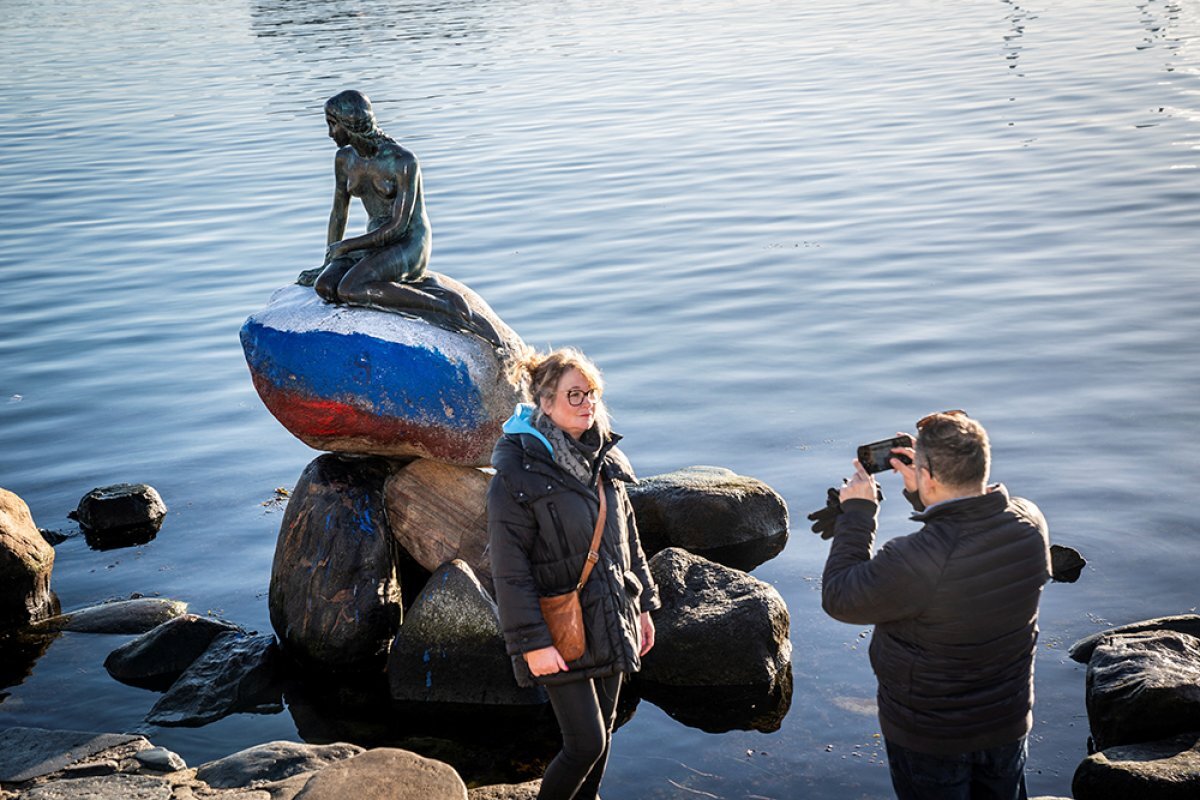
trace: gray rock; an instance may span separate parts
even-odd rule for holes
[[[263,787],[266,783],[279,782],[300,774],[314,772],[334,763],[365,752],[363,747],[346,743],[338,743],[326,745],[311,745],[285,741],[274,741],[252,747],[202,765],[197,769],[196,778],[214,788]]]
[[[115,748],[132,746],[136,749],[150,746],[143,736],[19,727],[10,727],[0,732],[0,783],[21,783],[54,773],[76,763]]]
[[[1092,736],[1097,750],[1105,750],[1113,746],[1156,740],[1200,729],[1200,639],[1186,634],[1169,631],[1149,631],[1109,636],[1096,647],[1088,664],[1086,680],[1086,703]]]
[[[1089,756],[1080,763],[1072,780],[1072,795],[1077,800],[1194,800],[1200,796],[1200,734],[1191,733],[1166,740],[1113,747]]]
[[[497,784],[475,788],[468,791],[468,800],[536,800],[541,784],[541,779],[518,784]]]
[[[161,624],[150,631],[112,651],[105,660],[104,665],[109,674],[118,681],[140,687],[161,690],[168,688],[210,645],[220,633],[242,631],[232,623],[193,614],[184,614]]]
[[[0,628],[22,625],[49,615],[52,611],[54,601],[50,589],[50,583],[55,554],[53,547],[45,541],[34,523],[28,505],[15,494],[0,487]]]
[[[1053,543],[1050,547],[1052,581],[1066,583],[1073,583],[1077,581],[1087,562],[1081,554],[1073,548]]]
[[[57,777],[64,779],[73,779],[114,774],[119,771],[119,765],[115,760],[107,759],[101,759],[84,763],[73,764],[63,769]]]
[[[652,614],[656,629],[656,646],[643,658],[639,679],[674,686],[771,686],[790,674],[791,645],[789,638],[789,611],[775,588],[744,573],[709,561],[678,548],[668,548],[652,558],[649,565],[664,605]]]
[[[409,751],[391,748],[377,748],[328,766],[312,777],[297,796],[295,800],[399,800],[467,800],[467,790],[458,774],[446,763],[425,758]]]
[[[667,547],[678,547],[716,562],[739,569],[749,570],[780,553],[788,538],[788,512],[783,499],[766,484],[756,479],[738,475],[725,467],[693,466],[644,479],[628,488],[643,547],[649,556]]]
[[[183,758],[177,754],[161,746],[157,746],[138,752],[135,757],[140,764],[147,768],[163,772],[173,772],[187,769],[187,765]]]
[[[167,512],[167,507],[156,490],[152,486],[140,484],[119,484],[93,489],[81,499],[74,515],[89,538],[89,544],[103,549],[109,546],[119,546],[128,543],[127,536],[142,533],[153,534],[158,531]]]
[[[37,623],[39,629],[88,633],[121,634],[138,634],[147,632],[167,621],[186,613],[188,603],[160,598],[136,598],[128,600],[109,602],[52,617]]]
[[[455,560],[438,569],[429,580],[408,613],[391,647],[387,669],[392,697],[398,700],[511,705],[542,704],[547,699],[541,688],[525,689],[517,686],[506,650],[496,607],[465,561]]]
[[[268,793],[271,800],[294,800],[295,796],[299,793],[315,773],[311,772],[303,772],[281,780],[260,785],[259,789]]]
[[[401,620],[400,589],[390,551],[391,541],[383,499],[383,484],[395,465],[382,458],[351,458],[324,454],[309,464],[295,487],[282,522],[272,570],[269,599],[270,619],[285,652],[307,667],[330,671],[382,669],[388,648]]]
[[[1093,650],[1102,640],[1115,634],[1136,633],[1148,631],[1169,630],[1200,637],[1200,615],[1187,614],[1152,619],[1108,629],[1086,637],[1074,643],[1069,650],[1070,657],[1077,662],[1085,664],[1090,660]]]
[[[108,776],[83,778],[74,780],[52,782],[29,790],[20,795],[20,800],[169,800],[172,796],[172,787],[169,781],[161,778],[127,774],[116,774]]]
[[[261,712],[272,713],[282,710],[281,691],[274,680],[278,648],[272,635],[249,636],[238,632],[228,632],[217,637],[203,655],[196,659],[154,706],[146,718],[147,723],[165,726],[195,726],[207,724],[234,712]]]

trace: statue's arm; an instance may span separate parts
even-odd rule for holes
[[[335,191],[329,221],[327,235],[327,247],[341,240],[344,234],[347,222],[349,205],[351,200],[345,168],[340,156],[335,162]]]

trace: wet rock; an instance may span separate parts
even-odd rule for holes
[[[468,791],[468,800],[536,800],[541,786],[541,779],[518,784],[497,784],[475,788]]]
[[[637,690],[644,699],[659,707],[674,719],[688,726],[710,733],[722,733],[734,730],[756,730],[768,734],[779,729],[789,709],[792,696],[793,683],[790,665],[778,679],[769,683],[745,686],[671,686],[635,678]]]
[[[0,783],[19,784],[52,774],[78,763],[107,752],[126,749],[134,751],[152,746],[143,737],[134,735],[19,727],[10,727],[0,731]]]
[[[456,559],[435,572],[411,608],[392,645],[387,668],[392,697],[398,700],[511,705],[539,704],[547,700],[542,690],[517,687],[506,650],[496,607],[465,562]]]
[[[274,741],[252,747],[202,765],[197,769],[196,778],[214,788],[229,788],[246,787],[263,788],[264,784],[283,781],[297,775],[314,772],[363,752],[364,748],[346,742],[326,745],[313,745],[284,741]]]
[[[140,634],[151,630],[165,622],[186,613],[187,606],[186,602],[157,598],[137,598],[128,600],[108,602],[49,618],[38,623],[38,629],[87,633],[122,634]]]
[[[19,626],[49,615],[52,611],[54,601],[50,589],[50,583],[55,554],[52,546],[45,541],[34,523],[28,505],[15,494],[0,487],[0,628]]]
[[[183,758],[174,752],[160,746],[150,748],[137,753],[135,757],[140,764],[149,769],[164,772],[173,772],[187,769],[187,765]]]
[[[116,774],[108,776],[83,778],[72,780],[52,782],[29,790],[20,795],[20,800],[172,800],[172,784],[164,778],[127,774]]]
[[[1165,740],[1112,747],[1089,756],[1080,763],[1072,780],[1072,795],[1077,800],[1192,800],[1200,796],[1200,735],[1195,732]]]
[[[694,466],[644,479],[629,488],[641,540],[648,556],[668,547],[678,547],[713,561],[742,570],[750,570],[778,554],[786,544],[788,533],[788,512],[783,499],[765,483],[720,467]]]
[[[281,690],[274,679],[278,648],[272,635],[249,636],[238,632],[221,633],[203,654],[195,660],[153,707],[146,718],[147,723],[164,726],[197,726],[207,724],[235,712],[257,712],[274,713],[282,710]]]
[[[640,680],[675,686],[772,686],[790,673],[789,615],[784,601],[773,587],[740,571],[714,563],[678,548],[669,548],[652,557],[650,566],[663,606],[651,614],[656,627],[656,646],[643,658]]]
[[[467,800],[466,787],[454,769],[445,763],[425,758],[409,751],[392,748],[377,748],[328,766],[312,777],[295,800],[344,800],[351,797],[355,800]]]
[[[294,800],[295,796],[302,790],[314,773],[310,772],[305,772],[277,781],[260,785],[258,790],[267,792],[272,800]]]
[[[1114,746],[1161,739],[1190,731],[1200,731],[1200,638],[1171,631],[1149,631],[1114,635],[1105,639],[1096,647],[1088,664],[1086,680],[1086,703],[1092,736],[1097,749],[1105,750]]]
[[[467,466],[487,466],[503,422],[521,399],[519,388],[508,380],[508,368],[513,355],[524,351],[523,343],[472,290],[449,278],[438,276],[445,285],[460,292],[478,315],[485,317],[500,334],[505,346],[498,348],[471,334],[445,329],[420,318],[392,312],[327,304],[309,287],[289,286],[276,291],[265,309],[251,316],[242,328],[241,339],[254,384],[268,410],[295,436],[317,450],[399,457],[414,456]]]
[[[492,592],[491,565],[486,549],[488,544],[486,502],[489,476],[475,468],[456,466],[419,458],[388,478],[385,488],[386,504],[390,529],[397,542],[417,563],[430,572],[455,559],[464,560],[487,590]]]
[[[149,485],[124,483],[93,489],[81,499],[74,515],[87,536],[89,545],[100,550],[148,542],[160,528],[168,509],[156,490]]]
[[[242,630],[237,626],[228,622],[192,614],[184,614],[159,625],[150,631],[112,651],[104,662],[105,669],[118,681],[143,688],[165,690],[206,650],[219,634]]]
[[[1079,552],[1072,548],[1053,543],[1050,547],[1051,565],[1051,575],[1054,582],[1072,583],[1076,582],[1087,562]]]
[[[380,669],[401,618],[400,590],[391,554],[392,545],[383,502],[383,484],[396,465],[385,459],[323,455],[310,463],[298,480],[284,515],[276,548],[269,591],[270,620],[286,653],[307,667],[328,671]]]
[[[1188,614],[1152,619],[1108,629],[1081,639],[1071,646],[1069,654],[1073,660],[1084,664],[1088,663],[1095,648],[1101,641],[1116,634],[1137,633],[1149,631],[1168,630],[1200,637],[1200,615]]]

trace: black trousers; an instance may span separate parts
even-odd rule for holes
[[[608,758],[622,674],[612,676],[574,681],[562,685],[545,687],[562,734],[563,746],[546,770],[537,800],[595,800]]]

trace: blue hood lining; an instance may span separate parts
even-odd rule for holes
[[[503,424],[502,431],[507,434],[527,434],[533,436],[544,444],[552,457],[554,452],[553,447],[549,441],[533,424],[534,405],[529,403],[518,403],[515,408],[513,415]]]

